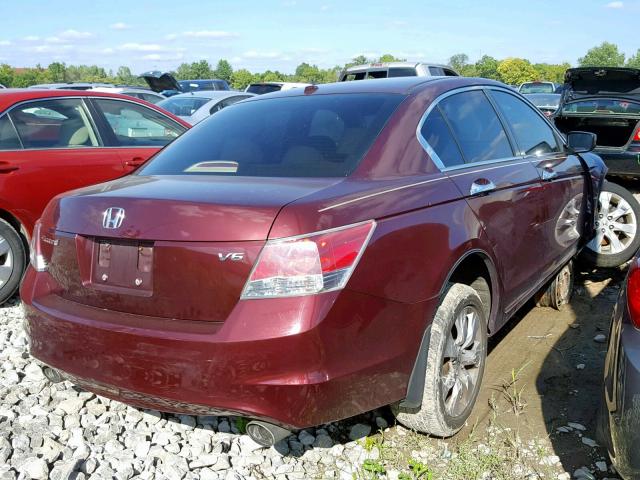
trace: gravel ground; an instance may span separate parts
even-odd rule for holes
[[[500,425],[500,418],[478,431],[446,441],[428,438],[395,425],[387,409],[368,413],[353,419],[299,432],[269,449],[262,448],[242,433],[244,419],[208,416],[175,416],[153,411],[140,410],[87,392],[67,382],[52,384],[45,378],[40,367],[28,354],[26,338],[22,328],[23,314],[21,305],[15,300],[0,308],[0,479],[167,479],[305,479],[310,478],[431,480],[442,478],[460,480],[476,479],[503,480],[550,478],[568,480],[572,475],[566,472],[547,437],[522,438],[519,429]],[[594,478],[586,466],[585,478]]]

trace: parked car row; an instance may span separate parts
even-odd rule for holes
[[[155,105],[111,91],[39,89],[0,90],[0,302],[15,292],[29,253],[29,263],[21,287],[31,354],[45,365],[45,374],[53,381],[67,379],[88,390],[141,407],[188,414],[234,414],[251,418],[246,432],[260,444],[270,446],[294,430],[338,420],[389,404],[400,423],[418,431],[448,438],[461,429],[475,405],[487,359],[487,342],[531,297],[557,309],[571,298],[574,259],[579,255],[599,266],[621,266],[638,251],[640,206],[628,191],[605,180],[601,129],[614,137],[614,128],[633,121],[636,76],[628,70],[592,69],[569,70],[557,113],[546,115],[522,94],[496,81],[430,73],[430,66],[413,64],[414,73],[396,77],[395,65],[356,73],[359,81],[318,85],[254,84],[244,92],[197,90],[173,95]],[[622,472],[637,468],[621,435],[620,417],[635,422],[635,346],[640,260],[635,262],[615,312],[607,364],[604,418],[612,427],[608,445]],[[157,74],[154,90],[166,91],[172,80]]]

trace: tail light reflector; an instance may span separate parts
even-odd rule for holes
[[[35,270],[39,272],[47,271],[47,264],[45,259],[42,253],[41,242],[41,224],[38,220],[35,225],[33,231],[30,248],[30,263]]]
[[[241,298],[245,299],[310,295],[344,288],[367,245],[376,225],[375,220],[296,237],[267,241],[244,288]]]
[[[640,328],[640,266],[639,264],[640,260],[636,259],[631,264],[627,281],[627,303],[630,316],[633,323],[636,328]]]

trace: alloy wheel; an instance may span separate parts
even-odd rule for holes
[[[4,237],[0,236],[0,288],[2,288],[8,281],[12,274],[14,269],[13,254],[11,247],[8,241]]]
[[[467,306],[460,312],[447,336],[443,357],[443,363],[441,368],[440,381],[442,397],[447,415],[457,417],[461,415],[474,399],[474,393],[479,380],[481,363],[483,356],[481,351],[482,345],[480,327],[480,318],[478,310],[472,306]]]
[[[599,207],[595,222],[596,232],[595,238],[589,243],[588,247],[592,250],[600,254],[617,254],[625,250],[633,241],[636,235],[637,229],[637,218],[631,206],[626,200],[616,193],[608,191],[601,191],[599,199]]]

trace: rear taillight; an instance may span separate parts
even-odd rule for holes
[[[640,126],[636,131],[634,135],[633,140],[635,142],[640,142]]]
[[[296,237],[267,241],[244,288],[241,298],[245,299],[310,295],[344,288],[367,245],[376,224],[373,220],[357,224]]]
[[[633,323],[636,328],[640,328],[640,269],[639,260],[634,260],[631,265],[630,268],[627,281],[627,303],[630,316]]]
[[[42,253],[41,242],[41,224],[38,220],[34,226],[33,233],[30,246],[30,263],[36,271],[42,272],[47,270],[47,264],[45,259]]]

